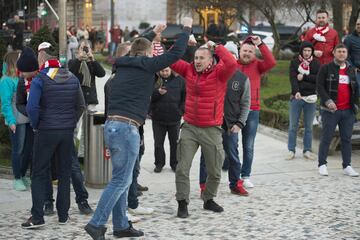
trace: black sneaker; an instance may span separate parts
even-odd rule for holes
[[[207,210],[209,210],[215,212],[222,212],[225,210],[220,206],[212,199],[205,201],[203,207],[203,208]]]
[[[21,224],[22,228],[27,229],[34,229],[39,228],[43,226],[45,226],[45,224],[44,220],[37,222],[33,222],[32,217],[30,217],[26,222]]]
[[[131,237],[139,237],[144,236],[144,232],[137,230],[132,227],[132,224],[129,220],[129,228],[123,230],[117,231],[113,231],[113,235],[118,238]]]
[[[92,240],[105,240],[105,233],[107,229],[106,227],[98,227],[88,224],[84,227],[84,228],[87,233],[94,239]]]
[[[64,217],[66,218],[60,218],[59,216],[59,225],[66,225],[70,219],[69,216]]]
[[[140,185],[141,184],[137,184],[137,190],[140,191],[148,191],[149,190],[148,187]]]
[[[54,214],[55,214],[54,207],[53,203],[51,202],[46,202],[44,206],[44,216],[50,216]]]
[[[162,167],[158,166],[157,165],[154,169],[155,174],[156,173],[160,173],[162,171]]]
[[[83,214],[88,215],[92,213],[93,213],[93,212],[92,208],[91,208],[86,200],[84,201],[83,201],[79,203],[78,204],[79,211]]]
[[[178,203],[178,209],[177,216],[180,218],[187,218],[189,214],[188,215],[188,211],[187,207],[188,203],[187,204],[186,200],[179,200]]]

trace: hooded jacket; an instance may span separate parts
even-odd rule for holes
[[[243,73],[248,76],[250,81],[251,97],[251,105],[250,110],[260,110],[260,94],[261,76],[265,73],[271,69],[276,65],[276,61],[274,57],[266,45],[262,43],[258,47],[263,58],[263,60],[256,58],[248,64],[243,64],[239,59],[238,64],[238,69]]]
[[[321,65],[319,61],[316,59],[314,57],[310,64],[310,74],[308,75],[303,74],[303,79],[304,80],[300,81],[296,78],[299,73],[299,69],[298,71],[299,66],[301,63],[299,59],[299,55],[296,55],[290,64],[290,71],[289,75],[291,86],[291,93],[293,96],[298,92],[300,92],[301,96],[307,96],[311,95],[316,94],[316,80],[317,74],[319,71]],[[309,41],[305,41],[301,43],[301,44],[299,52],[301,56],[302,55],[303,49],[306,48],[311,48],[313,54],[314,50],[312,43],[308,42]]]
[[[16,109],[16,91],[19,80],[18,77],[11,77],[6,75],[7,68],[7,64],[3,62],[3,67],[2,72],[3,76],[0,80],[0,88],[1,108],[1,112],[5,119],[5,124],[9,126],[12,125],[28,123],[29,119]]]
[[[215,50],[216,55],[220,58],[219,63],[214,66],[209,72],[201,73],[196,72],[194,65],[186,62],[184,60],[180,60],[171,66],[171,68],[185,79],[186,85],[186,95],[184,120],[190,124],[199,127],[204,127],[221,126],[223,122],[224,106],[224,99],[226,91],[227,83],[236,70],[237,63],[235,59],[228,50],[221,45],[218,45]]]

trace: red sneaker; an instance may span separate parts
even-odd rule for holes
[[[248,196],[249,194],[243,186],[243,180],[238,180],[235,188],[231,189],[231,193],[234,194],[242,196]]]
[[[206,184],[204,183],[202,184],[200,184],[200,192],[201,190],[200,194],[200,198],[203,199],[203,194],[205,190],[206,186]]]

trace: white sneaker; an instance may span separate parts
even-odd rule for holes
[[[154,211],[154,209],[150,208],[146,208],[139,206],[136,209],[128,208],[129,213],[133,214],[134,215],[149,215],[153,213]]]
[[[308,151],[306,151],[303,155],[304,158],[310,160],[315,160],[315,157],[312,152]]]
[[[319,174],[322,176],[328,176],[327,166],[324,164],[320,166],[319,169]]]
[[[350,165],[348,166],[347,167],[343,169],[344,174],[349,176],[352,177],[357,177],[359,176],[359,172],[358,174]]]
[[[295,157],[295,152],[291,151],[289,151],[288,156],[287,155],[286,160],[293,160]]]
[[[254,185],[250,180],[250,178],[244,178],[243,181],[243,186],[246,188],[253,188],[254,186]]]
[[[127,210],[126,214],[128,218],[129,221],[133,223],[136,223],[141,221],[141,218],[139,217],[134,216],[129,213],[128,212]]]

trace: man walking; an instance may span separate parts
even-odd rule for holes
[[[145,234],[141,231],[134,229],[126,216],[128,189],[131,183],[134,166],[139,153],[140,141],[138,127],[145,122],[148,109],[153,88],[155,73],[175,62],[183,56],[187,43],[192,24],[192,19],[184,17],[183,22],[184,27],[183,32],[178,35],[178,38],[171,50],[157,57],[153,57],[152,43],[148,40],[144,38],[138,38],[132,44],[130,52],[130,56],[126,56],[118,58],[115,63],[116,71],[115,75],[110,84],[111,86],[108,98],[107,118],[104,131],[105,142],[110,151],[113,170],[111,180],[103,192],[91,221],[86,225],[85,229],[90,236],[95,240],[104,240],[106,229],[105,225],[112,211],[113,231],[113,235],[118,238],[127,237],[139,237]],[[165,25],[160,30],[160,32],[165,29]]]
[[[35,131],[33,160],[31,181],[32,180],[31,192],[33,205],[31,211],[31,217],[21,226],[28,229],[41,227],[45,224],[44,219],[44,202],[46,198],[46,190],[49,179],[51,159],[55,153],[59,157],[58,166],[58,191],[56,204],[59,224],[66,224],[68,220],[68,212],[70,205],[70,181],[73,151],[74,151],[73,136],[73,132],[77,122],[81,115],[85,107],[84,100],[78,79],[65,68],[61,68],[60,63],[56,58],[53,48],[49,43],[45,42],[39,45],[38,59],[40,67],[40,72],[32,81],[28,102],[26,108],[32,126]]]
[[[359,87],[356,81],[355,70],[346,60],[348,56],[348,50],[344,44],[338,44],[334,50],[334,61],[321,67],[317,77],[317,90],[321,100],[322,132],[319,149],[318,160],[319,174],[323,176],[328,176],[327,165],[327,158],[330,144],[337,125],[339,129],[341,141],[342,165],[344,174],[352,177],[356,177],[360,175],[351,167],[351,155],[352,149],[351,140],[353,128],[358,108],[359,100],[358,89]]]
[[[181,128],[181,135],[178,143],[177,154],[178,164],[176,170],[176,199],[178,202],[178,211],[177,216],[181,218],[188,218],[188,213],[187,206],[189,202],[190,185],[189,176],[192,161],[199,146],[200,146],[204,155],[208,175],[206,183],[206,188],[203,195],[204,205],[204,209],[216,212],[222,212],[223,208],[212,199],[216,196],[221,177],[221,168],[224,158],[224,152],[222,144],[222,131],[221,126],[223,122],[224,104],[227,82],[236,70],[236,61],[232,55],[221,45],[216,45],[211,41],[207,43],[208,48],[201,47],[195,51],[194,65],[181,60],[171,66],[173,70],[185,78],[186,86],[186,95],[184,121],[185,121]],[[214,64],[213,50],[220,59],[219,64]]]
[[[338,32],[329,26],[329,20],[328,11],[320,9],[316,13],[316,26],[313,28],[307,31],[304,40],[312,43],[314,47],[314,53],[315,57],[319,60],[321,64],[325,64],[330,63],[333,59],[333,49],[339,42]]]

